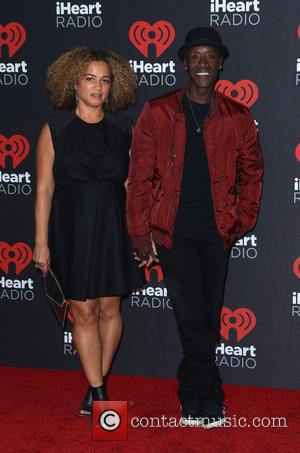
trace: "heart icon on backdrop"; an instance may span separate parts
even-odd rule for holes
[[[24,136],[20,135],[14,135],[8,138],[0,134],[0,167],[5,168],[6,166],[6,158],[9,157],[11,158],[14,169],[25,159],[29,152],[30,148],[29,142]]]
[[[7,275],[9,270],[9,265],[11,262],[15,264],[16,274],[18,274],[31,262],[32,258],[32,251],[30,247],[26,243],[20,242],[14,243],[16,244],[11,245],[5,242],[0,242],[0,267]]]
[[[298,161],[300,162],[300,142],[296,147],[295,151],[295,155]]]
[[[250,80],[242,80],[234,84],[230,81],[226,80],[221,80],[216,83],[215,90],[236,101],[246,106],[246,107],[250,107],[257,101],[259,94],[258,88],[256,84]]]
[[[0,25],[0,57],[2,57],[2,46],[7,44],[9,57],[10,58],[21,48],[24,43],[26,39],[26,32],[24,27],[20,24],[16,22],[11,22],[4,26]]]
[[[252,331],[256,324],[256,319],[255,315],[252,310],[244,307],[236,309],[235,311],[231,311],[228,307],[223,307],[221,317],[221,328],[220,333],[228,342],[229,338],[229,333],[231,329],[235,329],[237,333],[237,341],[241,340]]]
[[[294,261],[293,265],[293,269],[294,273],[299,280],[300,278],[300,257],[299,257]]]
[[[156,57],[158,57],[171,45],[175,38],[175,30],[173,26],[170,22],[164,21],[159,21],[151,25],[145,21],[137,21],[130,26],[129,33],[129,38],[133,45],[146,57],[148,57],[148,49],[150,44],[154,45],[156,49]]]

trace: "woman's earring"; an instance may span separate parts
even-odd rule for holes
[[[75,95],[76,103],[78,103],[78,98],[77,91],[75,91]]]
[[[223,67],[222,63],[219,67],[219,69],[222,73],[223,69]]]

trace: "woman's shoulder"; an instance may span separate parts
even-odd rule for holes
[[[67,125],[74,119],[75,115],[74,111],[68,110],[56,110],[55,112],[51,113],[48,117],[47,122],[49,126],[50,130],[52,136],[57,136],[60,132],[64,130]]]

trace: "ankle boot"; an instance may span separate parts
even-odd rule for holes
[[[108,397],[105,384],[103,384],[97,387],[90,387],[93,401],[108,401]],[[93,425],[93,410],[89,418],[91,424]]]
[[[89,386],[88,387],[86,394],[82,403],[80,407],[80,409],[78,413],[78,416],[87,416],[92,414],[92,407],[93,399],[92,392],[92,388],[93,387]],[[106,386],[108,375],[104,375],[106,376],[103,376],[103,382],[105,386]],[[109,399],[107,395],[107,400]]]
[[[103,384],[97,387],[91,387],[91,390],[93,401],[108,401],[108,397],[105,384]]]
[[[80,407],[80,409],[78,413],[78,416],[87,416],[92,414],[92,407],[93,399],[92,395],[91,388],[89,385],[86,394],[82,403]]]

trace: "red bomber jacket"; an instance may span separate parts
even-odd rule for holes
[[[167,94],[146,103],[135,127],[131,151],[127,195],[127,216],[128,230],[135,248],[150,245],[152,236],[154,242],[172,248],[172,236],[179,200],[183,170],[186,135],[185,116],[182,103],[182,98],[185,91],[181,89]],[[261,148],[257,131],[253,118],[248,109],[219,93],[214,91],[210,116],[206,119],[203,128],[203,134],[209,170],[212,197],[217,228],[224,241],[224,249],[230,248],[234,242],[255,226],[258,214],[262,186],[263,164]]]

